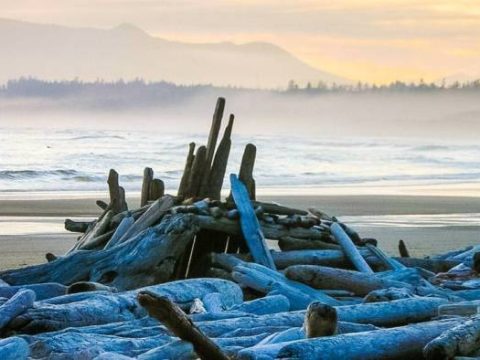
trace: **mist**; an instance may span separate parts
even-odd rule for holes
[[[460,139],[477,139],[480,132],[480,105],[477,92],[373,93],[338,93],[310,94],[207,87],[187,94],[180,91],[174,96],[167,97],[145,93],[99,94],[92,89],[65,95],[41,96],[0,96],[1,127],[69,128],[116,130],[155,131],[160,137],[162,133],[204,133],[208,130],[217,96],[225,96],[227,101],[226,116],[231,113],[235,115],[235,133],[249,136],[278,135],[321,137],[384,137],[425,138],[449,141]]]

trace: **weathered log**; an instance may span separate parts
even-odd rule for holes
[[[451,359],[456,355],[470,355],[479,348],[480,338],[480,316],[476,316],[471,318],[467,321],[445,331],[439,336],[428,343],[423,350],[423,354],[427,360],[436,360]]]
[[[203,194],[207,197],[214,199],[220,199],[221,195],[221,190],[222,188],[228,162],[231,146],[231,136],[234,120],[233,114],[232,116],[231,114],[228,124],[226,128],[222,139],[218,147],[212,166],[209,176],[207,186]]]
[[[188,182],[188,186],[185,194],[185,198],[193,198],[195,199],[199,197],[201,184],[205,172],[206,166],[206,152],[207,150],[205,146],[200,146],[197,150],[192,166]]]
[[[435,273],[446,272],[452,268],[460,264],[460,261],[453,260],[433,259],[424,259],[408,257],[403,257],[399,258],[394,258],[395,260],[408,267],[419,267]]]
[[[128,229],[118,241],[118,243],[124,242],[140,233],[144,230],[150,227],[159,221],[166,212],[171,209],[174,204],[174,200],[172,196],[167,195],[151,204],[147,211],[135,221],[135,223],[131,226]]]
[[[447,315],[468,316],[475,315],[479,313],[480,304],[480,300],[469,301],[459,302],[451,304],[446,304],[439,307],[438,312],[440,316]]]
[[[124,190],[119,186],[118,177],[118,173],[113,169],[111,169],[108,178],[107,182],[109,187],[110,201],[110,206],[112,210],[115,214],[120,213],[128,209],[127,202],[126,204]]]
[[[255,262],[275,270],[276,268],[268,248],[263,234],[261,228],[250,201],[249,195],[245,186],[233,173],[230,177],[232,195],[234,200],[240,213],[240,223],[243,235],[253,258]]]
[[[201,300],[206,311],[211,313],[215,313],[222,312],[226,310],[226,306],[224,302],[223,295],[219,293],[212,293],[205,295]]]
[[[138,293],[138,300],[141,305],[146,308],[150,316],[154,317],[163,323],[177,336],[181,339],[192,343],[195,351],[201,359],[228,360],[228,358],[215,343],[202,333],[198,328],[186,315],[183,311],[166,297],[160,297],[153,293],[142,291]]]
[[[335,305],[339,305],[338,301],[317,290],[312,289],[307,286],[297,282],[286,279],[283,274],[273,271],[268,271],[269,269],[256,264],[237,265],[233,270],[232,275],[235,281],[256,290],[266,294],[272,292],[286,296],[290,300],[291,308],[295,310],[304,309],[313,301],[322,301],[328,304]]]
[[[105,250],[93,251],[78,251],[58,259],[53,262],[0,272],[0,277],[14,285],[20,285],[38,282],[56,282],[67,285],[80,281],[92,281],[99,282],[124,290],[170,280],[176,262],[184,250],[187,243],[191,241],[197,229],[190,214],[177,214],[167,218],[158,225],[143,231],[138,235],[114,247]]]
[[[76,221],[69,219],[65,219],[64,226],[66,230],[72,232],[85,233],[91,224],[93,222],[80,221]]]
[[[104,214],[102,218],[98,220],[92,230],[85,234],[85,236],[77,242],[73,249],[74,250],[83,249],[87,250],[92,248],[92,243],[96,243],[95,239],[100,236],[107,232],[110,225],[111,220],[114,214],[113,210],[107,210]]]
[[[326,242],[330,240],[330,234],[325,233],[321,233],[324,240],[302,239],[289,236],[284,236],[280,238],[278,243],[279,247],[282,251],[305,250],[339,250],[341,249],[339,245],[328,242]]]
[[[23,289],[28,290],[32,290],[35,294],[35,299],[38,301],[55,297],[60,296],[66,294],[67,287],[61,284],[57,283],[44,283],[40,284],[29,284],[20,286],[16,286],[0,287],[0,297],[4,297],[9,298],[15,295],[15,294]]]
[[[31,290],[25,289],[27,290],[20,290],[16,293],[6,302],[0,306],[0,330],[10,323],[13,319],[23,313],[28,309],[32,307],[35,300],[35,293]]]
[[[304,283],[317,289],[338,289],[350,291],[360,296],[364,296],[374,290],[389,288],[412,288],[409,284],[401,282],[378,278],[377,276],[354,271],[314,265],[295,265],[287,268],[285,274],[287,278]]]
[[[147,290],[162,296],[166,296],[180,306],[188,308],[195,298],[201,298],[211,292],[220,292],[225,294],[226,305],[230,307],[241,302],[243,295],[238,285],[228,281],[217,279],[191,279],[171,282],[116,294],[104,292],[93,292],[72,294],[39,303],[36,307],[15,318],[8,327],[18,332],[34,334],[41,332],[61,330],[70,327],[80,327],[126,321],[130,321],[144,317],[147,312],[137,303],[136,296],[140,291]]]
[[[296,238],[318,240],[325,239],[325,232],[319,230],[314,228],[309,229],[299,228],[292,228],[290,229],[284,226],[275,224],[270,224],[263,221],[259,221],[262,231],[267,239],[278,240],[286,236],[290,236]],[[240,222],[226,218],[216,219],[210,216],[195,215],[198,224],[202,229],[213,230],[226,233],[235,236],[241,235]]]
[[[152,168],[146,167],[144,170],[143,177],[143,181],[142,185],[140,202],[140,206],[143,206],[147,204],[149,199],[150,199],[150,189],[154,174]]]
[[[207,154],[206,158],[208,166],[211,166],[213,160],[219,133],[223,116],[225,105],[225,99],[221,97],[218,97],[215,109],[212,120],[212,123],[207,143]]]
[[[114,351],[123,355],[127,355],[134,356],[142,352],[145,352],[158,346],[171,342],[173,338],[164,334],[140,338],[134,338],[110,336],[99,334],[82,333],[74,331],[61,332],[37,335],[28,337],[24,336],[31,344],[30,346],[32,358],[51,359],[57,358],[69,360],[86,359],[92,359],[104,352]]]
[[[381,289],[372,291],[366,295],[364,299],[364,303],[375,302],[382,302],[415,297],[414,291],[410,288],[388,288],[386,289]]]
[[[107,232],[94,238],[90,239],[88,243],[82,245],[81,250],[94,250],[103,248],[105,245],[109,240],[114,233],[114,230],[111,230]]]
[[[102,209],[102,210],[106,210],[109,205],[105,202],[101,200],[96,200],[96,205]]]
[[[225,99],[221,98],[218,98],[215,110],[213,117],[208,139],[206,149],[205,168],[198,195],[201,197],[208,197],[208,192],[209,184],[214,156],[217,142],[220,130],[224,109],[225,103]],[[218,155],[218,149],[217,152]]]
[[[421,358],[423,346],[443,331],[455,324],[460,320],[441,320],[387,329],[382,329],[374,331],[310,339],[284,343],[283,347],[278,352],[278,344],[256,347],[254,351],[244,350],[239,353],[239,359],[257,359],[270,356],[280,359],[304,359],[309,358],[316,359],[392,359]]]
[[[447,300],[431,298],[409,299],[399,300],[383,303],[371,303],[359,305],[335,306],[341,329],[343,322],[351,322],[361,324],[369,324],[377,326],[398,326],[416,322],[426,321],[431,319],[437,315],[437,309],[440,304],[445,304]],[[239,317],[221,320],[199,322],[198,325],[203,332],[208,336],[215,337],[240,329],[252,329],[256,327],[274,326],[295,327],[300,327],[304,324],[305,311],[290,311],[292,312],[270,314],[259,316],[255,316]],[[351,329],[367,331],[373,329],[351,327]]]
[[[260,315],[276,313],[284,312],[289,311],[290,307],[290,302],[286,296],[280,295],[270,295],[262,298],[250,301],[247,301],[230,308],[230,311],[235,311],[244,312],[250,314]]]
[[[129,215],[129,216],[124,217],[120,223],[117,227],[105,246],[104,249],[108,249],[115,246],[120,243],[120,241],[128,230],[129,229],[134,225],[135,221],[134,217]]]
[[[150,186],[149,199],[151,201],[155,201],[159,199],[165,195],[165,185],[163,181],[159,179],[153,179],[151,182]]]
[[[195,142],[194,144],[193,142],[189,144],[189,149],[183,174],[180,183],[177,195],[179,199],[184,199],[188,191],[189,181],[190,176],[195,156],[194,154],[195,148]]]
[[[248,191],[251,200],[256,200],[255,187],[255,181],[253,177],[253,171],[255,162],[256,154],[256,146],[252,144],[247,144],[244,151],[241,162],[239,173],[239,178],[245,185]]]
[[[25,340],[19,337],[11,337],[4,339],[0,339],[0,359],[5,360],[28,360],[30,352],[28,344]]]
[[[400,257],[405,258],[409,258],[410,256],[408,249],[404,241],[403,240],[399,240],[398,246]]]
[[[331,226],[331,230],[332,234],[342,247],[342,248],[346,255],[351,261],[359,271],[369,274],[373,274],[372,270],[360,254],[358,250],[355,246],[352,241],[342,227],[337,223],[333,223]]]
[[[381,261],[383,265],[386,269],[397,270],[401,270],[406,268],[407,267],[384,253],[382,250],[375,246],[371,244],[368,243],[364,246]]]

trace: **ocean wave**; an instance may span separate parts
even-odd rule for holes
[[[74,141],[79,140],[98,139],[111,139],[126,140],[126,138],[122,136],[114,135],[86,135],[82,136],[79,136],[70,138],[67,140]]]
[[[0,179],[10,180],[21,179],[28,179],[41,177],[46,176],[74,176],[79,173],[73,169],[67,169],[45,170],[31,170],[27,169],[25,170],[6,170],[0,171]]]

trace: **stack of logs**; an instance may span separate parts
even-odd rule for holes
[[[480,301],[480,255],[478,246],[423,259],[410,257],[404,241],[399,243],[400,257],[390,257],[379,249],[375,240],[363,238],[351,227],[317,209],[301,210],[256,200],[253,174],[256,152],[255,146],[247,144],[238,176],[230,175],[231,193],[222,201],[221,194],[229,156],[234,118],[232,114],[217,147],[225,104],[224,98],[217,101],[207,145],[196,148],[190,143],[186,164],[177,195],[166,195],[164,182],[155,178],[152,168],[145,169],[139,208],[129,210],[117,171],[111,170],[108,179],[110,203],[97,202],[104,212],[92,222],[65,221],[66,230],[81,233],[74,247],[62,256],[47,254],[47,263],[0,272],[0,355],[0,359],[190,359],[199,357],[203,359],[401,359],[406,358],[449,359],[480,355],[480,317],[476,314]]]

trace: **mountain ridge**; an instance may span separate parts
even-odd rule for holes
[[[326,82],[348,83],[346,79],[315,68],[303,62],[281,47],[268,42],[249,42],[241,44],[230,42],[198,43],[179,42],[152,36],[137,26],[128,23],[124,23],[109,29],[42,24],[0,18],[0,41],[4,50],[3,63],[0,69],[0,83],[9,79],[30,76],[50,80],[60,80],[77,78],[88,81],[98,79],[110,80],[142,78],[148,81],[169,81],[181,84],[210,84],[220,86],[237,86],[267,88],[285,87],[290,79],[301,84],[322,81]]]

